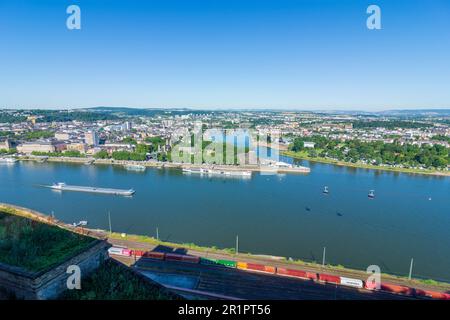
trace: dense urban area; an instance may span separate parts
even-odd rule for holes
[[[10,155],[25,155],[39,157],[92,157],[102,159],[165,162],[171,162],[170,149],[180,141],[183,132],[197,128],[252,129],[258,132],[279,132],[279,149],[295,158],[360,166],[368,166],[416,170],[427,170],[448,172],[450,143],[450,110],[387,111],[378,113],[358,112],[308,112],[297,111],[275,112],[267,110],[213,111],[182,109],[141,109],[96,107],[98,108],[63,110],[0,110],[0,152],[3,157]]]

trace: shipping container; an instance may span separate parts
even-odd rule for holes
[[[434,299],[440,299],[445,300],[447,298],[445,293],[438,292],[434,291],[425,290],[425,296]]]
[[[265,266],[260,264],[251,263],[247,263],[247,269],[251,270],[260,271],[265,271]]]
[[[141,250],[133,250],[132,252],[135,257],[141,257],[143,256],[145,252]]]
[[[235,262],[237,261],[227,260],[220,259],[216,261],[218,263],[216,264],[222,265],[227,267],[236,268],[237,263]]]
[[[144,253],[143,258],[149,258],[153,259],[164,260],[165,256],[165,253],[161,252],[151,251],[149,251]]]
[[[344,277],[340,277],[340,284],[346,286],[358,288],[363,288],[363,281],[359,279],[348,278]]]
[[[209,265],[214,265],[218,264],[218,260],[217,259],[201,257],[200,260],[200,264]]]
[[[124,248],[116,247],[111,247],[108,249],[108,253],[110,254],[117,255],[123,255],[123,252]]]
[[[251,263],[247,263],[247,269],[249,270],[261,272],[274,274],[275,272],[275,267],[267,266],[259,264]]]
[[[196,256],[184,255],[182,257],[182,261],[184,262],[197,264],[198,262],[199,264],[200,258]]]
[[[340,282],[340,277],[332,275],[324,274],[319,274],[319,278],[318,279],[323,282],[330,283],[334,283],[339,284]]]
[[[381,290],[393,293],[407,295],[414,295],[414,290],[411,288],[405,286],[397,285],[386,283],[381,283]]]
[[[273,274],[277,273],[276,272],[276,268],[272,266],[265,266],[265,272]]]
[[[371,282],[364,281],[364,288],[365,288],[369,290],[378,290],[382,288],[378,287],[380,288],[377,288],[377,283],[374,281],[369,281]]]
[[[240,269],[247,269],[247,263],[243,262],[237,262],[237,268]]]
[[[298,278],[316,280],[317,278],[317,274],[312,272],[309,272],[301,270],[297,270],[282,268],[277,268],[277,274]]]
[[[318,278],[317,273],[311,272],[306,272],[306,277],[309,279],[313,280],[317,280]]]
[[[166,253],[165,258],[165,260],[170,261],[182,261],[183,255],[176,254],[170,253]]]
[[[132,254],[132,250],[128,249],[122,249],[122,255],[125,256],[131,256]]]
[[[280,267],[278,267],[276,271],[278,273],[276,274],[282,275],[286,275],[287,277],[288,273],[288,269]]]

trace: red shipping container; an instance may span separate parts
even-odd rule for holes
[[[421,289],[414,289],[415,293],[416,296],[421,297],[426,297],[427,295],[426,296],[426,291]]]
[[[261,271],[265,271],[265,266],[263,265],[251,263],[247,263],[247,269],[252,270]]]
[[[165,257],[167,261],[182,261],[183,257],[183,255],[168,253],[167,253]]]
[[[127,249],[123,249],[122,251],[122,255],[127,256],[131,256],[132,254],[132,250]]]
[[[276,271],[275,267],[269,266],[265,266],[265,272],[275,274],[276,272]]]
[[[364,281],[364,287],[369,290],[377,290],[377,283],[376,285],[375,281],[369,281],[371,282]]]
[[[313,280],[317,280],[317,273],[310,272],[306,272],[306,277],[309,279]]]
[[[148,258],[156,259],[160,260],[164,260],[165,254],[166,253],[158,252],[145,252],[143,257]]]
[[[200,259],[199,257],[193,256],[184,255],[183,257],[182,255],[182,260],[183,262],[194,263],[199,263]]]
[[[297,270],[282,268],[277,268],[277,274],[284,275],[286,275],[299,278],[316,280],[317,279],[317,275],[315,273],[303,271],[304,270]]]
[[[286,272],[288,272],[286,268],[283,268],[279,267],[276,269],[276,273],[282,275],[288,275],[288,273]]]
[[[332,275],[324,274],[319,274],[319,280],[325,282],[330,283],[334,283],[339,284],[340,282],[340,277]]]
[[[287,271],[288,275],[301,278],[305,278],[306,280],[307,276],[307,275],[305,271],[300,270],[296,270],[288,269]]]
[[[445,293],[437,292],[433,291],[425,290],[425,295],[428,297],[435,299],[445,299],[447,298]]]
[[[413,289],[405,286],[396,285],[392,284],[385,283],[381,283],[381,290],[382,290],[394,293],[408,295],[414,295]]]
[[[137,257],[141,257],[143,256],[145,252],[141,250],[133,250],[133,254]]]

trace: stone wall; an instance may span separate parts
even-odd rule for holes
[[[98,268],[101,262],[108,258],[108,249],[111,245],[102,237],[96,237],[91,246],[81,253],[67,260],[54,268],[40,272],[34,273],[24,269],[0,263],[0,298],[33,299],[54,299],[67,289],[67,280],[70,275],[66,273],[68,267],[72,265],[76,265],[80,267],[82,277],[88,276],[93,271]],[[14,210],[14,213],[45,223],[59,226],[71,232],[85,233],[92,233],[88,236],[94,236],[98,234],[84,231],[80,232],[79,228],[73,228],[49,217],[28,209],[12,206],[4,204],[0,204],[0,209],[5,209]]]

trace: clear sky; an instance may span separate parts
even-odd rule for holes
[[[0,107],[54,108],[104,106],[229,108],[335,109],[377,110],[399,108],[450,108],[450,0],[444,0],[327,0],[80,0],[0,0]],[[369,30],[366,26],[366,9],[372,3],[381,7],[382,30]],[[67,5],[76,4],[81,8],[81,30],[66,29]]]

